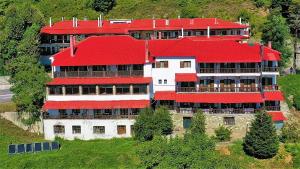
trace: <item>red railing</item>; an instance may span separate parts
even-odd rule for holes
[[[134,119],[138,116],[136,115],[85,115],[81,114],[77,115],[54,115],[44,114],[43,117],[45,119]]]
[[[135,76],[142,77],[144,73],[144,71],[142,70],[134,70],[130,71],[68,71],[54,72],[54,77],[128,77]]]
[[[260,90],[260,88],[258,87],[198,87],[200,88],[194,87],[177,87],[177,92],[184,92],[182,93],[189,92],[259,92]]]

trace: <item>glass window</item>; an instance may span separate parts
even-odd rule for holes
[[[180,68],[190,68],[191,66],[191,61],[180,61]]]
[[[158,81],[159,84],[162,84],[162,80],[160,78]]]
[[[105,126],[93,126],[93,133],[96,134],[105,134]]]
[[[79,94],[79,86],[65,86],[67,96],[68,95],[74,95]]]
[[[126,134],[126,126],[124,125],[118,125],[117,128],[117,134],[119,135]]]
[[[224,117],[223,119],[224,125],[235,125],[235,118],[233,117]]]
[[[147,94],[147,85],[133,85],[133,93],[136,94]]]
[[[168,68],[168,61],[160,61],[156,62],[156,63],[155,67],[158,68]]]
[[[75,134],[80,134],[81,132],[81,126],[72,126],[72,133]]]
[[[96,94],[96,86],[94,85],[86,85],[82,86],[82,94],[85,95],[89,95]]]
[[[106,71],[106,66],[93,66],[92,69],[94,71]]]
[[[164,84],[167,84],[167,79],[164,79]]]
[[[113,94],[113,86],[111,85],[102,85],[104,86],[99,86],[99,94]]]
[[[48,86],[49,88],[49,94],[52,95],[62,95],[63,94],[62,90],[62,86]]]
[[[62,125],[54,125],[53,129],[54,127],[54,134],[64,134],[65,132],[65,127]]]
[[[117,86],[116,87],[116,94],[129,94],[130,92],[130,86],[128,85],[119,85]]]

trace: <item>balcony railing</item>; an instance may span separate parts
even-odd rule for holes
[[[279,67],[263,67],[263,72],[279,72]]]
[[[260,90],[260,88],[258,87],[198,87],[200,88],[194,87],[177,87],[177,92],[181,92],[185,93],[192,92],[259,92]]]
[[[204,109],[198,108],[204,112],[202,113],[211,114],[252,114],[262,109],[248,108],[232,108],[216,109]],[[177,108],[176,110],[178,113],[187,114],[195,113],[196,112],[196,108]]]
[[[280,106],[265,106],[265,110],[270,111],[280,111]]]
[[[77,115],[52,115],[44,114],[43,117],[43,119],[134,119],[138,116],[136,115],[85,115],[81,114]]]
[[[279,90],[278,87],[278,85],[264,85],[263,88],[264,91],[274,91]]]
[[[258,73],[260,72],[260,68],[199,68],[199,73]]]
[[[68,71],[54,72],[54,77],[123,77],[140,76],[138,77],[143,76],[144,73],[143,70],[133,70],[131,71]]]

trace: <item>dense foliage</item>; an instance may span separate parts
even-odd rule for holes
[[[204,113],[200,110],[197,110],[197,111],[194,116],[193,116],[191,125],[190,130],[191,134],[194,134],[201,135],[205,134],[205,117]]]
[[[226,127],[225,128],[222,124],[222,126],[219,126],[215,131],[215,135],[217,140],[220,141],[230,141],[231,137],[232,131],[230,128]]]
[[[262,159],[270,158],[276,155],[279,147],[279,141],[278,136],[277,136],[275,127],[273,124],[271,117],[265,112],[262,111],[257,113],[254,120],[251,124],[250,130],[247,132],[244,141],[243,145],[244,147],[244,151],[249,155],[253,156],[257,158]]]
[[[288,102],[289,107],[294,107],[298,110],[300,110],[300,75],[288,75],[279,78],[278,82],[281,87],[281,89],[284,93],[286,100],[287,104]]]
[[[288,121],[284,123],[284,127],[280,130],[282,131],[281,136],[281,141],[286,142],[293,143],[300,142],[300,121],[298,119],[294,119],[291,117],[289,117],[289,121]]]
[[[100,12],[107,13],[116,5],[116,1],[114,0],[91,0],[91,5],[95,10]]]
[[[172,130],[173,126],[171,116],[167,108],[165,107],[159,107],[154,111],[150,108],[143,109],[136,120],[135,124],[134,125],[134,136],[136,140],[143,141],[152,140],[155,134],[156,135],[167,135],[172,133]]]

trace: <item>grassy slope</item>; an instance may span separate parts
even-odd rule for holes
[[[30,143],[36,141],[43,141],[42,137],[25,132],[5,120],[0,119],[0,150],[1,168],[7,168],[11,169],[16,168],[137,168],[138,160],[134,152],[134,148],[135,144],[133,140],[129,139],[100,140],[88,141],[61,141],[62,149],[57,152],[45,152],[34,154],[16,155],[11,157],[7,155],[7,146],[11,143]]]
[[[283,76],[279,77],[278,82],[280,86],[282,91],[284,92],[286,100],[290,107],[292,104],[292,103],[290,99],[290,96],[300,96],[300,76],[299,74],[297,75],[291,75]]]

